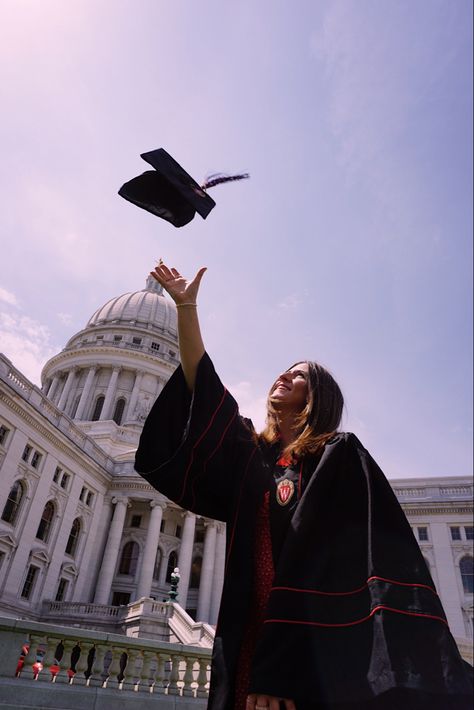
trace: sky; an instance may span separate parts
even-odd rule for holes
[[[206,346],[222,378],[240,403],[242,413],[262,427],[267,389],[281,371],[300,359],[316,360],[332,370],[347,400],[342,428],[356,433],[390,478],[471,475],[472,467],[472,0],[242,0],[238,2],[163,0],[0,0],[1,197],[0,350],[37,385],[42,367],[86,322],[98,307],[116,295],[140,289],[158,257],[191,277],[200,266],[209,267],[201,286],[199,309]],[[119,198],[120,185],[147,169],[139,154],[161,146],[171,153],[199,182],[210,172],[250,172],[251,179],[216,187],[210,193],[218,204],[205,221],[198,217],[180,230]]]

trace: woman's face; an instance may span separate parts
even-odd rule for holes
[[[294,366],[280,375],[271,389],[269,398],[274,405],[290,409],[296,412],[300,412],[305,407],[308,397],[308,385],[309,371],[308,364],[303,362]]]

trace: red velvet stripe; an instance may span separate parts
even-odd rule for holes
[[[268,619],[263,622],[266,623],[278,623],[298,625],[304,625],[322,627],[329,627],[334,628],[354,626],[369,620],[378,610],[385,610],[409,616],[422,617],[437,620],[442,622],[448,626],[447,622],[444,618],[434,615],[411,612],[390,607],[383,605],[378,605],[371,611],[369,615],[360,619],[350,622],[335,624],[315,622],[281,619]]]
[[[250,466],[250,464],[257,450],[256,445],[252,450],[248,460],[246,466],[242,479],[236,511],[234,519],[227,552],[227,557],[225,569],[226,574],[232,550],[233,545],[236,526],[237,521],[239,513],[243,489],[244,485]]]
[[[291,592],[315,594],[325,596],[345,596],[355,594],[367,589],[369,581],[377,580],[402,586],[414,587],[418,587],[427,589],[435,594],[437,594],[434,589],[427,585],[419,583],[406,583],[377,576],[370,576],[366,583],[357,589],[345,592],[328,592],[317,590],[279,586],[273,587],[271,591],[287,591]]]
[[[222,396],[221,400],[211,416],[208,424],[193,446],[191,453],[190,458],[185,474],[183,484],[182,492],[179,498],[175,501],[178,505],[183,498],[185,494],[188,476],[194,460],[194,452],[196,448],[205,436],[209,430],[213,423],[215,418],[225,399],[227,391],[225,387],[224,387]]]
[[[206,467],[208,462],[212,458],[222,445],[228,430],[235,419],[238,413],[238,408],[236,408],[233,414],[225,428],[217,446],[215,448],[206,459],[203,464],[203,468],[201,472],[197,475],[195,477],[192,484],[192,499],[190,507],[192,509],[195,503],[195,486],[196,480],[206,472]]]

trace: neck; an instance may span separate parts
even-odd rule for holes
[[[294,430],[295,416],[294,412],[279,412],[277,415],[277,421],[282,447],[285,448],[291,444],[297,438]]]

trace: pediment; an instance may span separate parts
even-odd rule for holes
[[[34,559],[37,561],[47,565],[50,563],[50,558],[46,552],[44,550],[40,549],[35,549],[37,550],[32,550],[30,553],[30,559]]]
[[[61,567],[61,573],[67,574],[73,576],[77,576],[79,572],[74,564],[67,562],[65,562]]]
[[[15,539],[8,533],[2,532],[4,533],[0,533],[0,543],[6,544],[7,545],[13,548],[17,548],[17,543]]]

